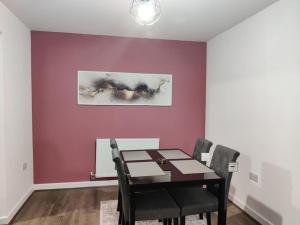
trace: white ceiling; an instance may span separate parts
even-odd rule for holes
[[[129,14],[129,9],[131,0],[2,0],[2,2],[32,30],[45,31],[64,32],[90,34],[111,35],[116,36],[139,37],[178,40],[206,41],[226,30],[273,3],[278,0],[161,0],[162,14],[160,21],[153,25],[144,27],[134,23]]]

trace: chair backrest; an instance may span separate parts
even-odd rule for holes
[[[193,155],[193,157],[203,164],[205,165],[206,163],[206,161],[203,161],[202,158],[202,153],[208,153],[213,143],[210,141],[206,139],[200,138],[198,138],[195,145]]]
[[[110,138],[110,147],[113,149],[118,149],[118,146],[116,141],[113,137],[111,140]]]
[[[117,149],[112,149],[112,159],[115,163],[115,161],[118,157],[121,161],[122,163],[122,161],[119,150]]]
[[[232,172],[229,172],[229,163],[234,162],[236,162],[238,157],[239,157],[240,153],[237,151],[221,145],[217,145],[213,154],[210,167],[220,176],[224,178],[225,178],[225,210],[227,207],[227,203],[230,185],[232,176]],[[217,194],[219,193],[216,193],[218,189],[216,186],[208,186],[208,189],[214,193]]]
[[[120,157],[120,154],[118,150],[117,149],[113,149],[112,152],[112,157],[115,164],[118,176],[119,188],[122,198],[122,207],[124,215],[125,223],[126,225],[126,222],[129,222],[130,214],[130,196],[128,180],[127,176],[125,172],[124,166]]]
[[[110,139],[110,146],[112,150],[112,158],[114,162],[114,158],[119,157],[122,162],[121,158],[117,143],[115,139]],[[117,169],[116,167],[115,165],[115,169]]]

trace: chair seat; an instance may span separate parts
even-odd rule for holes
[[[179,217],[180,213],[180,209],[177,205],[173,199],[166,190],[162,189],[163,190],[159,190],[143,192],[135,193],[135,219],[138,220],[146,220],[170,218],[175,218]]]
[[[169,190],[170,195],[172,196],[181,209],[181,216],[193,215],[195,214],[202,213],[213,212],[218,210],[218,198],[215,196],[210,192],[203,188],[195,187],[188,187],[186,188],[174,188]]]

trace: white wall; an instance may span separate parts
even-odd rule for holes
[[[2,36],[0,32],[0,181],[1,179],[4,183],[5,177],[5,165],[3,161],[4,157],[5,157],[4,152],[4,125],[3,127],[4,119],[4,111],[2,110],[4,107],[4,94],[3,90],[4,86],[3,71],[3,61],[2,55],[3,51],[2,44]],[[5,209],[4,202],[6,201],[5,192],[6,192],[5,185],[1,184],[3,183],[1,181],[0,190],[0,216],[1,216]]]
[[[31,47],[30,32],[0,1],[0,28],[3,52],[3,73],[0,73],[0,118],[1,122],[0,137],[1,142],[0,147],[0,179],[1,183],[0,194],[0,223],[7,222],[13,215],[26,197],[31,192],[33,183],[32,143],[31,84]],[[27,163],[27,169],[23,169],[23,163]]]
[[[245,21],[211,40],[208,44],[206,129],[207,138],[212,140],[216,143],[223,144],[241,151],[240,164],[240,172],[234,175],[231,192],[234,201],[241,206],[246,207],[247,211],[253,215],[259,216],[272,224],[300,225],[300,86],[300,0],[281,0]],[[249,181],[249,174],[250,170],[260,175],[260,181],[258,185]]]

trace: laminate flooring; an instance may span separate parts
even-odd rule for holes
[[[100,217],[100,200],[110,200],[117,199],[117,191],[116,187],[101,187],[99,188],[66,189],[61,190],[35,191],[12,221],[10,224],[15,225],[99,225]],[[259,223],[254,220],[233,204],[229,202],[228,209],[227,225],[258,225]],[[217,225],[216,215],[212,214],[212,225]]]

